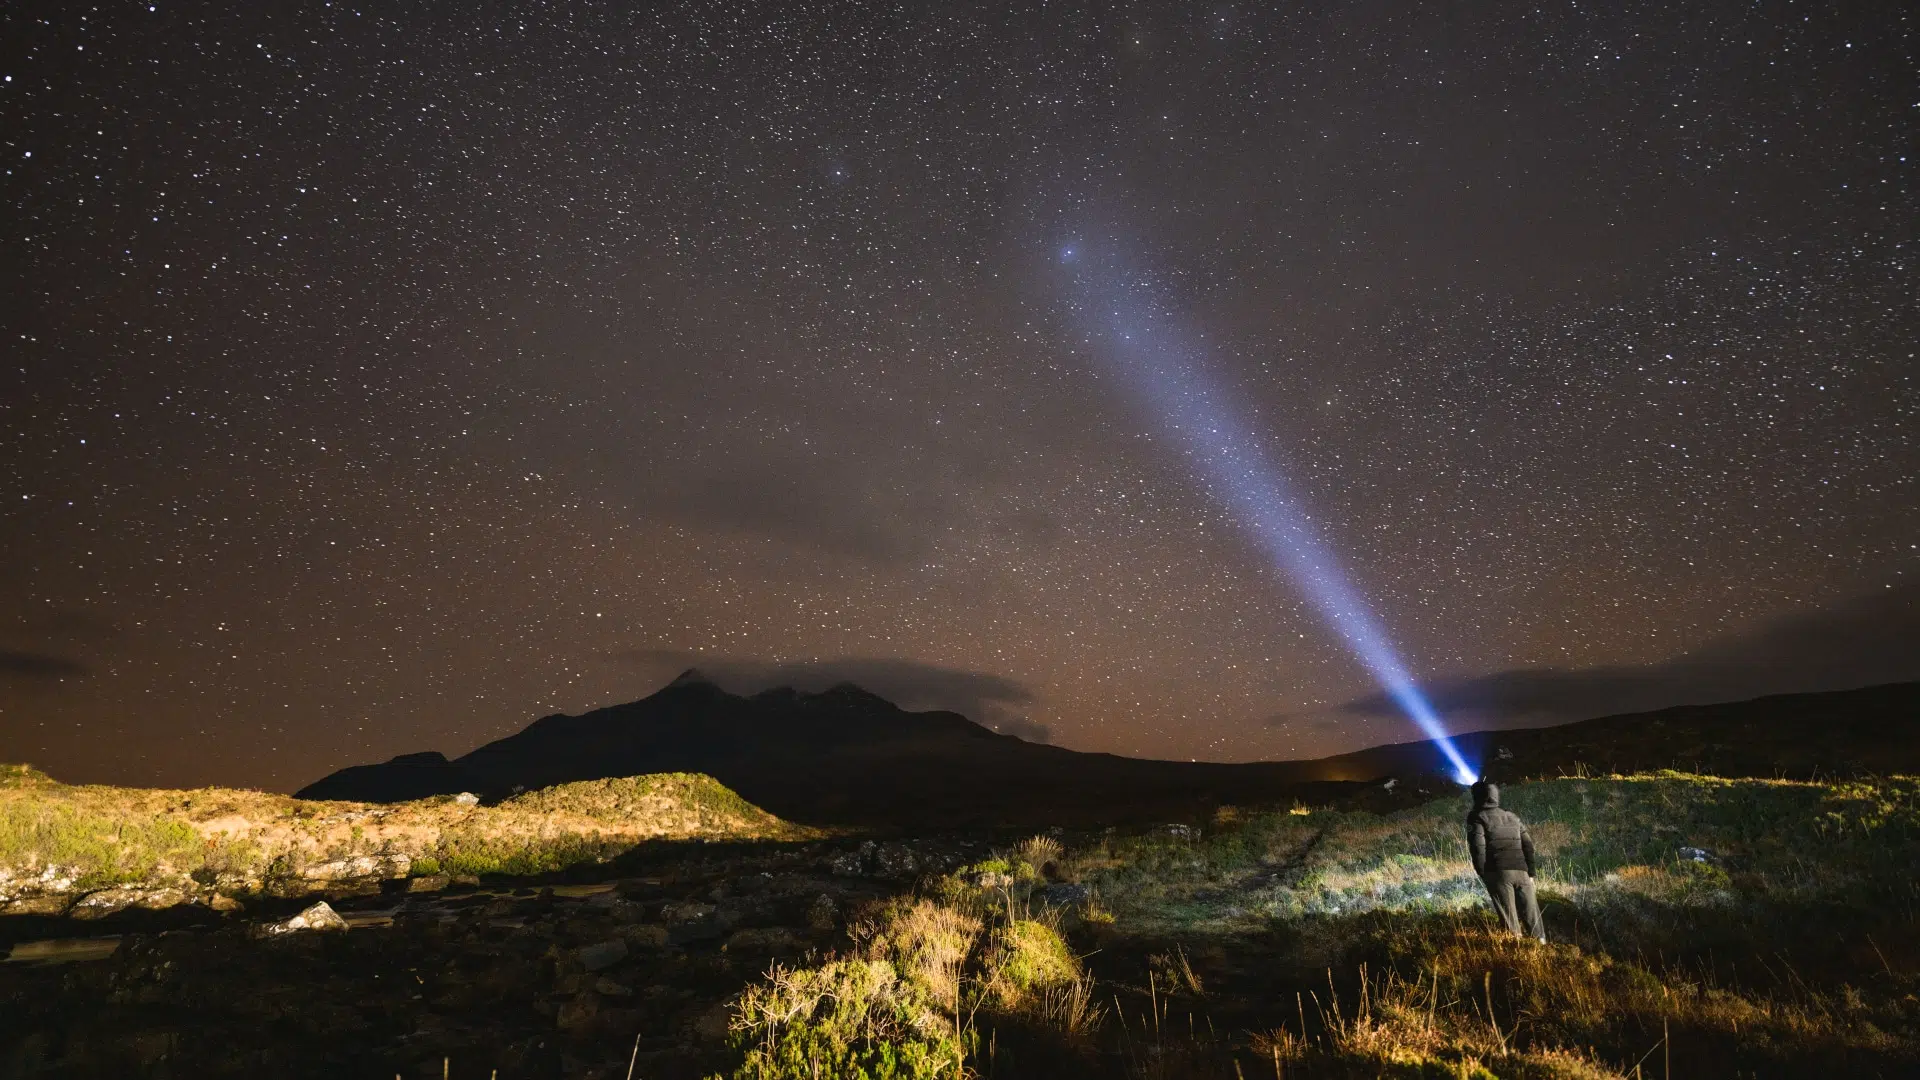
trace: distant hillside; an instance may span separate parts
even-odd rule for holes
[[[1549,778],[1581,772],[1594,775],[1675,769],[1729,778],[1835,779],[1879,775],[1920,775],[1920,683],[1907,682],[1843,691],[1769,696],[1741,702],[1668,708],[1659,711],[1603,717],[1550,727],[1466,733],[1455,738],[1466,757],[1497,779]],[[1431,742],[1412,742],[1378,747],[1312,762],[1316,775],[1331,779],[1369,780],[1392,775],[1408,776],[1436,771],[1437,761]]]
[[[1400,744],[1316,761],[1232,764],[1142,760],[1027,743],[948,712],[910,713],[852,685],[812,695],[777,689],[749,697],[734,695],[690,672],[649,698],[576,716],[553,715],[454,760],[433,752],[404,755],[383,764],[346,768],[300,791],[301,797],[391,801],[468,790],[493,798],[559,782],[630,773],[689,771],[712,775],[756,804],[792,821],[912,828],[1121,824],[1194,818],[1221,804],[1265,804],[1296,799],[1322,803],[1359,797],[1360,781],[1432,775],[1440,770],[1431,743]],[[1832,776],[1920,768],[1914,735],[1920,683],[1839,693],[1802,695],[1589,721],[1556,728],[1462,735],[1470,757],[1500,776],[1555,775],[1583,766],[1601,772],[1697,767],[1724,776]]]
[[[551,787],[488,806],[444,795],[390,805],[300,799],[233,789],[168,790],[61,784],[27,766],[0,765],[0,913],[99,914],[129,906],[154,907],[252,894],[298,895],[313,889],[412,876],[538,873],[617,855],[647,840],[796,838],[810,834],[758,809],[706,775],[676,774],[609,778]]]
[[[548,716],[518,733],[451,760],[433,752],[404,755],[383,764],[346,768],[300,791],[302,797],[385,801],[467,790],[493,797],[564,781],[637,772],[696,771],[714,776],[756,804],[792,821],[904,828],[1073,825],[1188,818],[1221,803],[1265,802],[1284,797],[1335,798],[1350,785],[1316,784],[1310,763],[1217,764],[1155,761],[1073,751],[998,734],[953,712],[909,712],[850,684],[809,695],[782,688],[747,697],[731,694],[691,671],[647,699],[575,716]]]

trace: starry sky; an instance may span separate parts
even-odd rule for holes
[[[637,699],[692,664],[739,688],[854,678],[913,707],[957,707],[1002,729],[1080,749],[1211,760],[1304,757],[1415,735],[1075,327],[1056,271],[1075,244],[1123,246],[1151,277],[1416,672],[1456,724],[1575,718],[1612,708],[1920,677],[1915,619],[1920,321],[1913,178],[1920,113],[1912,8],[1899,4],[1320,4],[73,4],[28,0],[0,9],[0,755],[75,780],[295,788],[339,766],[431,747],[457,754],[544,715]]]

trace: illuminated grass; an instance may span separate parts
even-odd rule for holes
[[[0,906],[17,899],[54,895],[79,895],[120,884],[195,892],[297,891],[330,880],[411,874],[534,875],[606,860],[649,840],[798,838],[812,834],[767,814],[705,775],[665,774],[582,782],[526,793],[495,806],[473,806],[445,796],[392,805],[305,801],[261,792],[224,789],[182,791],[60,784],[27,766],[0,766]]]
[[[1512,785],[1503,802],[1529,822],[1540,855],[1542,888],[1551,901],[1597,903],[1610,897],[1659,897],[1684,907],[1760,900],[1773,905],[1833,899],[1856,904],[1906,885],[1901,858],[1920,852],[1920,780],[1909,778],[1841,784],[1719,779],[1670,773],[1609,779],[1567,779]],[[1069,872],[1096,886],[1117,915],[1165,930],[1254,930],[1274,919],[1353,914],[1371,910],[1445,911],[1480,905],[1483,892],[1468,863],[1463,834],[1464,799],[1444,799],[1389,815],[1324,810],[1256,815],[1201,840],[1189,841],[1161,834],[1117,840],[1068,857]]]

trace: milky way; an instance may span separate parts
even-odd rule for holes
[[[1,274],[0,759],[35,761],[64,778],[296,787],[340,765],[428,747],[458,752],[546,713],[634,699],[694,663],[748,682],[859,673],[919,708],[951,703],[1005,728],[1079,748],[1214,759],[1301,756],[1405,736],[1402,722],[1349,704],[1374,692],[1369,676],[1130,406],[1049,290],[1062,248],[1093,225],[1123,223],[1225,386],[1286,461],[1333,545],[1421,678],[1458,681],[1524,670],[1653,667],[1912,580],[1916,555],[1915,89],[1911,13],[1893,3],[1833,13],[1785,3],[1408,10],[1405,5],[1160,7],[539,5],[448,8],[21,4],[0,12]]]

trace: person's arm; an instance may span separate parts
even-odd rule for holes
[[[1520,841],[1528,873],[1530,877],[1535,875],[1536,871],[1535,849],[1528,829],[1523,820],[1520,824]]]
[[[1486,832],[1484,822],[1476,814],[1467,819],[1467,834],[1470,857],[1475,873],[1484,876],[1486,860]]]

